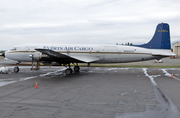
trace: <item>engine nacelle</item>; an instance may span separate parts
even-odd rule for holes
[[[40,61],[42,57],[42,53],[40,52],[35,52],[33,55],[33,60],[36,61]]]

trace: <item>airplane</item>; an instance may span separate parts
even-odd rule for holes
[[[18,45],[0,55],[12,60],[18,61],[17,65],[14,69],[15,73],[19,72],[19,66],[18,68],[19,63],[24,62],[32,62],[32,66],[31,70],[33,67],[33,62],[37,62],[37,66],[39,62],[48,62],[46,63],[56,62],[60,64],[65,66],[68,65],[67,69],[65,71],[66,75],[70,75],[73,71],[70,64],[73,63],[74,65],[74,72],[79,72],[80,68],[77,63],[87,63],[89,67],[91,62],[92,63],[121,63],[130,62],[143,61],[147,60],[156,59],[158,60],[165,57],[175,56],[175,55],[171,50],[170,36],[169,25],[166,23],[159,23],[156,28],[155,33],[152,39],[147,43],[146,44],[129,46],[125,45],[90,45],[84,44],[86,45],[80,44],[36,44],[32,45],[28,44]]]

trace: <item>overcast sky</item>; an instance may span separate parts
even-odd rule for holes
[[[113,44],[120,43],[120,44],[129,42],[135,44],[140,44],[147,43],[151,39],[154,34],[157,24],[162,22],[170,24],[171,42],[180,41],[180,0],[0,0],[0,49],[8,49],[16,45],[21,44],[33,43],[38,44],[42,43],[61,44]]]

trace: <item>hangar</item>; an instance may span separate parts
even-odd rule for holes
[[[180,57],[180,42],[175,42],[177,43],[173,44],[173,53],[177,54],[176,55],[176,57]]]

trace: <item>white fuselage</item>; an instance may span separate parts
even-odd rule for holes
[[[80,56],[95,57],[100,59],[92,63],[117,63],[130,62],[147,60],[154,59],[158,59],[169,56],[176,55],[170,51],[172,50],[160,49],[149,49],[132,46],[114,45],[92,45],[72,44],[43,44],[37,45],[39,44],[35,45],[20,45],[16,46],[12,49],[5,52],[5,57],[9,59],[14,60],[21,62],[31,62],[32,60],[33,59],[29,56],[36,52],[35,48],[40,48],[52,50],[58,52],[62,54],[73,56]]]

